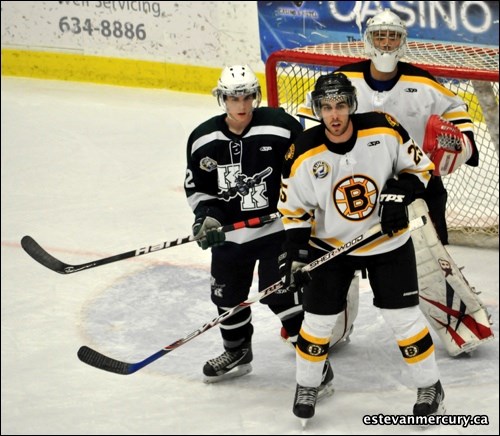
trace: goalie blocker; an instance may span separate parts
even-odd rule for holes
[[[427,222],[423,227],[412,231],[412,238],[416,253],[420,298],[420,308],[436,333],[438,334],[449,355],[456,356],[462,353],[469,353],[481,344],[494,338],[490,325],[489,314],[479,298],[477,293],[469,284],[439,239],[430,219],[425,201],[417,198],[409,207],[410,220],[418,216],[427,216]],[[347,307],[342,313],[333,329],[330,344],[330,348],[347,340],[358,311],[359,299],[359,277],[355,277],[349,290]]]
[[[437,115],[431,115],[428,120],[426,126],[425,134],[422,146],[423,150],[429,157],[435,165],[434,175],[439,176],[444,176],[453,172],[457,169],[471,157],[473,152],[473,147],[468,137],[461,132],[454,124]]]

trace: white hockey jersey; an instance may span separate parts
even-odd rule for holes
[[[428,72],[411,64],[403,62],[398,62],[398,74],[389,84],[389,88],[383,91],[376,90],[383,82],[369,84],[372,79],[369,73],[370,59],[360,62],[344,65],[336,70],[344,73],[351,81],[357,92],[358,108],[356,112],[381,111],[391,114],[397,121],[401,123],[418,145],[422,148],[427,121],[432,114],[437,114],[456,125],[470,140],[472,149],[467,153],[471,156],[466,163],[471,166],[477,166],[479,158],[473,135],[473,124],[466,105],[462,99],[440,83]],[[299,107],[297,115],[301,117],[316,120],[311,110],[310,93],[308,93],[306,102]]]
[[[282,177],[282,183],[278,208],[283,216],[282,220],[286,230],[309,230],[309,244],[329,252],[364,233],[379,222],[379,197],[388,179],[398,176],[411,180],[416,192],[425,190],[434,166],[409,135],[407,131],[388,114],[375,112],[351,115],[354,131],[350,140],[341,144],[334,144],[327,139],[324,124],[310,128],[298,137],[285,156]],[[409,239],[410,232],[401,231],[391,238],[385,236],[352,252],[351,255],[374,255],[397,249]]]

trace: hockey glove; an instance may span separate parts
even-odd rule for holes
[[[307,265],[308,251],[307,249],[299,249],[297,250],[289,250],[283,253],[279,257],[279,269],[283,286],[291,292],[296,292],[301,290],[303,286],[307,284],[312,279],[307,271],[302,271],[302,268]]]
[[[198,245],[204,250],[210,247],[218,246],[223,244],[226,238],[225,234],[222,230],[218,230],[221,226],[220,222],[215,219],[211,217],[207,217],[200,216],[196,220],[192,227],[193,234],[197,241]]]
[[[381,193],[379,201],[380,205],[379,213],[381,225],[383,233],[391,237],[397,232],[406,228],[409,225],[408,210],[407,206],[413,201],[413,193],[411,189],[411,183],[404,181],[389,178],[384,189]]]
[[[465,135],[452,123],[437,115],[431,115],[428,120],[426,127],[423,143],[423,150],[433,162],[435,166],[434,175],[440,176],[444,176],[453,172],[469,159],[474,151],[469,138]]]

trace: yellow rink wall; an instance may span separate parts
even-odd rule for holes
[[[2,49],[1,76],[13,76],[43,79],[88,82],[123,86],[166,89],[183,92],[209,94],[216,85],[222,68],[217,68],[148,61],[75,54],[24,50]],[[256,73],[260,81],[265,99],[265,76],[261,73]]]

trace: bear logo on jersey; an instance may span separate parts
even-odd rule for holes
[[[369,178],[363,175],[353,175],[342,180],[334,187],[333,194],[334,203],[337,209],[346,219],[354,221],[365,219],[373,213],[376,207],[378,195],[378,189],[375,183]]]

